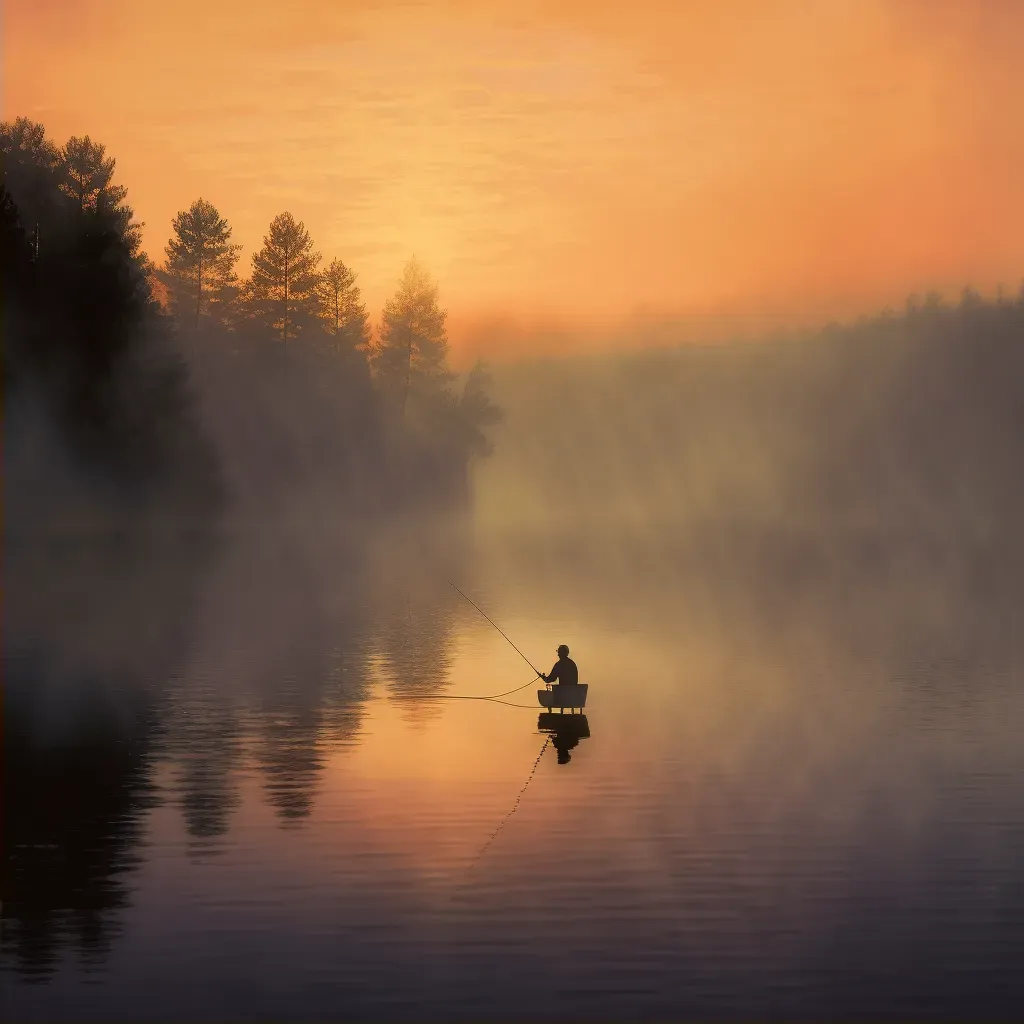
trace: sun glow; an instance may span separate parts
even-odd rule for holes
[[[859,3],[801,4],[675,3],[534,5],[439,3],[416,8],[386,4],[179,4],[138,8],[121,0],[86,0],[72,6],[16,0],[5,7],[4,111],[40,119],[54,138],[87,133],[107,143],[144,227],[147,250],[160,259],[174,213],[200,194],[223,209],[248,257],[283,208],[304,221],[327,258],[338,254],[356,269],[371,307],[377,310],[412,252],[439,278],[458,343],[488,350],[487,323],[519,324],[493,351],[507,353],[545,346],[560,322],[564,344],[614,343],[615,332],[636,342],[638,317],[682,321],[689,335],[864,312],[927,288],[1016,286],[1024,270],[1024,142],[1007,128],[1024,117],[1024,70],[1015,41],[1024,38],[1024,8],[1014,3]]]

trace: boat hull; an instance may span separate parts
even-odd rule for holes
[[[588,684],[567,685],[557,684],[547,689],[537,690],[538,700],[541,706],[550,709],[572,709],[585,707],[587,698]]]

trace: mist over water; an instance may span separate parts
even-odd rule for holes
[[[9,1017],[593,1017],[740,1016],[1015,1016],[1024,1006],[1023,634],[1018,313],[986,306],[987,328],[954,309],[915,341],[912,317],[800,342],[500,368],[494,390],[507,415],[492,459],[475,464],[468,506],[333,526],[320,503],[315,515],[233,516],[201,535],[36,536],[5,551],[3,1004]],[[464,588],[543,671],[565,641],[590,687],[586,730],[560,740],[566,763],[539,729],[531,669],[448,583]],[[431,698],[495,694],[523,685],[505,704]]]

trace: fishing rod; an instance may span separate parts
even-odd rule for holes
[[[470,598],[453,583],[448,579],[449,585],[477,610],[503,637],[509,644],[523,659],[528,664],[538,677],[544,678],[542,674],[534,666],[496,623]]]

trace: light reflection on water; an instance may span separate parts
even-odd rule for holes
[[[849,582],[758,603],[757,590],[667,568],[663,553],[602,578],[496,549],[431,560],[418,572],[404,555],[365,575],[327,559],[294,566],[245,545],[221,553],[187,605],[188,628],[167,668],[149,662],[145,679],[120,682],[76,754],[66,730],[23,756],[34,782],[21,784],[4,907],[4,1002],[9,1016],[567,1016],[766,1015],[986,1013],[1024,1010],[1024,802],[1019,642],[983,608],[930,615],[911,599],[898,615]],[[453,573],[541,668],[549,669],[557,642],[568,642],[590,689],[588,732],[563,765],[545,744],[531,685],[508,700],[529,706],[427,699],[434,694],[494,694],[530,680],[530,671],[495,631],[445,584]],[[130,684],[149,695],[134,724],[109,722]]]

